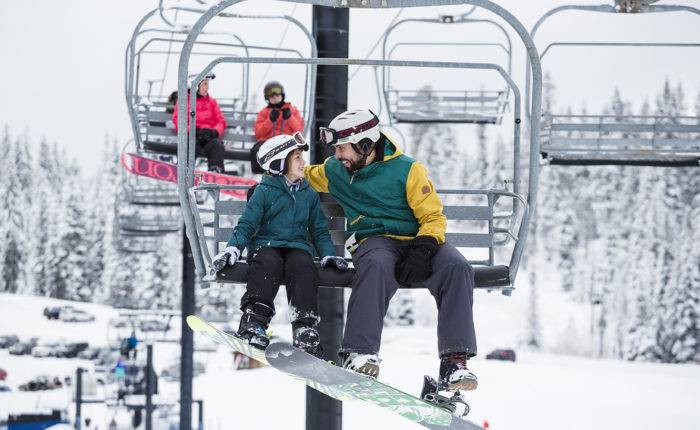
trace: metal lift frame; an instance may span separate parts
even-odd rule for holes
[[[174,34],[189,34],[190,26],[176,25],[165,17],[165,11],[187,12],[201,14],[207,10],[185,7],[164,7],[161,0],[159,7],[152,10],[141,19],[133,32],[125,53],[125,87],[124,91],[135,140],[138,148],[143,148],[138,107],[141,99],[138,95],[139,69],[141,55],[153,38],[142,45],[137,49],[137,40],[144,34],[155,32],[171,34],[172,43],[182,43],[182,40],[173,39]],[[287,15],[257,15],[221,13],[218,17],[237,19],[262,19],[285,20],[292,24],[302,32],[309,42],[310,56],[317,57],[317,47],[313,37],[302,23],[295,18]],[[243,48],[246,56],[250,55],[250,50],[269,50],[281,52],[291,52],[303,57],[302,53],[298,50],[262,46],[248,45],[240,37],[233,33],[209,32],[200,32],[204,35],[231,37],[239,43],[224,44],[220,45],[237,48]],[[307,84],[301,111],[306,124],[304,134],[308,136],[311,125],[311,115],[315,108],[315,87]],[[250,63],[241,63],[244,68],[242,107],[240,114],[243,119],[251,114],[257,114],[257,111],[248,113],[249,73]],[[168,27],[164,28],[143,28],[150,18],[154,16],[157,12]],[[306,69],[306,82],[315,82],[316,67],[310,64]],[[207,41],[197,41],[196,44],[202,45],[213,44]]]
[[[520,101],[517,87],[505,70],[495,64],[447,62],[368,60],[336,58],[319,58],[315,57],[303,59],[283,58],[217,58],[201,71],[193,81],[188,82],[190,60],[192,49],[204,27],[213,17],[223,14],[225,9],[245,0],[226,0],[214,6],[201,16],[192,27],[180,56],[178,78],[179,99],[186,97],[188,85],[197,85],[217,64],[246,62],[257,63],[275,63],[305,65],[330,65],[343,66],[356,65],[451,68],[458,69],[489,69],[497,71],[512,88],[517,100],[514,108],[516,137],[519,133],[520,116]],[[521,39],[530,57],[533,78],[531,111],[539,116],[541,111],[541,70],[539,58],[535,45],[525,27],[507,10],[488,0],[439,1],[429,0],[303,0],[298,3],[345,8],[387,8],[468,4],[484,8],[498,15],[514,29]],[[178,159],[178,182],[181,205],[186,226],[186,232],[190,242],[198,276],[204,277],[207,267],[205,263],[201,242],[194,211],[189,190],[194,186],[195,142],[188,137],[194,135],[194,122],[190,121],[190,129],[188,134],[186,120],[188,116],[196,117],[196,103],[191,99],[188,112],[185,104],[179,104]],[[530,216],[536,202],[539,165],[539,128],[531,128],[528,191],[526,197],[519,192],[519,180],[514,182],[514,215],[519,196],[523,200],[522,215],[518,232],[519,237],[515,244],[508,268],[511,282],[514,281],[526,241]],[[520,156],[518,142],[514,142],[514,174],[518,175]],[[219,189],[223,186],[208,185],[209,188]],[[489,193],[482,190],[474,190],[473,193]]]
[[[557,115],[545,111],[541,127],[543,134],[540,149],[541,156],[548,164],[571,165],[628,165],[670,167],[700,166],[700,118],[685,116],[672,117],[631,115],[619,117],[614,115]],[[530,33],[534,42],[538,30],[548,18],[565,11],[581,11],[630,15],[669,12],[687,12],[700,15],[700,8],[682,5],[641,5],[639,11],[630,12],[620,11],[612,5],[562,5],[547,12],[536,22]],[[540,52],[540,62],[553,47],[680,47],[699,48],[700,43],[669,42],[665,43],[641,42],[551,42]],[[557,138],[552,135],[557,132],[576,133],[584,135],[596,134],[596,138]],[[669,138],[662,135],[671,133],[689,133],[695,135],[696,139]],[[531,78],[530,68],[526,66],[526,107],[529,101]],[[605,133],[623,134],[622,138],[610,139],[602,138]],[[526,115],[528,122],[532,126],[532,116],[529,110]],[[646,134],[652,138],[633,137]],[[558,145],[552,145],[553,139],[558,139]]]
[[[404,46],[453,46],[460,47],[469,46],[492,47],[500,48],[506,53],[507,74],[512,77],[512,41],[506,29],[499,23],[493,20],[485,18],[468,18],[474,9],[462,15],[441,15],[437,18],[406,18],[395,23],[386,30],[382,37],[382,60],[391,60],[393,52],[398,48]],[[396,122],[413,123],[420,122],[429,123],[433,122],[452,123],[489,123],[500,124],[509,102],[509,89],[494,91],[475,90],[465,91],[458,90],[452,91],[433,91],[442,94],[448,93],[455,94],[446,96],[456,100],[460,97],[464,103],[462,115],[470,114],[472,118],[461,117],[445,118],[438,115],[412,120],[396,118],[395,114],[398,110],[400,98],[397,90],[391,89],[391,67],[382,67],[382,86],[383,100],[386,106],[390,123]],[[391,35],[398,27],[408,23],[417,23],[445,25],[468,24],[486,24],[496,27],[505,37],[506,44],[493,42],[399,42],[389,45],[389,39]],[[478,115],[478,108],[469,107],[470,101],[477,104],[487,101],[495,104],[496,113],[488,115]],[[495,93],[497,96],[486,96],[485,93]],[[437,96],[436,101],[440,101],[441,96]],[[492,116],[495,120],[491,121]]]

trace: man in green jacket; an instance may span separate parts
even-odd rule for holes
[[[474,390],[477,385],[477,378],[467,367],[467,360],[476,354],[476,340],[472,312],[474,273],[469,263],[456,248],[445,242],[446,218],[442,211],[442,204],[424,166],[402,153],[397,145],[380,132],[379,120],[370,110],[360,109],[341,113],[325,128],[320,129],[321,142],[334,147],[336,153],[322,164],[306,167],[306,178],[317,191],[330,193],[343,208],[349,235],[345,248],[352,253],[355,269],[341,353],[344,367],[371,376],[377,376],[379,369],[379,351],[384,317],[392,297],[400,286],[424,285],[435,298],[438,309],[438,351],[440,358],[440,378],[450,390]]]
[[[318,357],[322,354],[320,340],[316,326],[320,319],[317,310],[317,291],[319,280],[319,273],[313,261],[315,253],[321,258],[321,264],[342,271],[348,270],[348,263],[341,257],[336,257],[328,229],[326,218],[321,208],[319,196],[304,179],[304,162],[302,155],[309,147],[297,132],[294,136],[280,135],[267,140],[258,151],[258,162],[266,172],[260,184],[256,186],[238,223],[234,229],[226,249],[213,259],[213,267],[219,271],[227,264],[235,264],[244,248],[248,247],[248,260],[249,268],[246,292],[241,300],[242,315],[238,333],[253,346],[263,349],[270,343],[266,331],[274,312],[274,299],[281,283],[285,283],[292,316],[293,345]],[[313,246],[306,240],[309,235],[313,238]]]

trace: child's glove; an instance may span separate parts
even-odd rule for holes
[[[327,267],[331,267],[341,272],[345,272],[349,270],[349,265],[347,261],[343,257],[335,256],[326,256],[322,258],[320,263],[322,267],[326,268]]]
[[[213,270],[217,272],[223,269],[227,264],[234,265],[240,256],[240,251],[237,247],[233,246],[228,246],[222,252],[218,254],[213,258],[212,265]]]
[[[282,115],[285,120],[290,118],[292,113],[290,108],[289,107],[285,107],[287,108],[282,109]]]
[[[280,113],[281,112],[277,109],[274,109],[273,107],[269,113],[269,120],[274,123],[278,120]]]

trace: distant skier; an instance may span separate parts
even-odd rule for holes
[[[196,149],[198,154],[202,154],[208,158],[208,170],[219,173],[224,173],[224,158],[225,152],[221,140],[226,126],[226,122],[217,102],[214,98],[209,95],[209,80],[215,78],[213,74],[208,76],[199,83],[196,95]],[[172,118],[176,131],[178,128],[178,109],[176,105]],[[188,96],[187,102],[188,106],[190,101]]]
[[[424,166],[402,153],[399,147],[381,132],[377,116],[367,109],[346,111],[334,118],[327,128],[320,128],[321,142],[334,148],[335,155],[326,159],[324,164],[307,166],[306,177],[316,191],[330,193],[343,208],[350,236],[345,246],[352,254],[356,272],[354,276],[341,352],[343,366],[354,371],[376,377],[379,371],[379,352],[384,318],[391,298],[400,286],[424,285],[435,298],[438,309],[438,350],[440,358],[440,379],[452,390],[471,390],[477,387],[477,377],[467,369],[467,361],[477,350],[472,311],[474,273],[470,265],[457,249],[445,242],[446,218],[442,212],[442,204]]]
[[[129,359],[135,360],[137,355],[137,347],[139,342],[137,338],[134,330],[132,330],[131,334],[127,340],[127,358],[131,358]]]
[[[334,256],[334,249],[328,230],[326,218],[321,208],[319,195],[310,188],[304,177],[304,165],[303,152],[309,148],[300,133],[293,136],[281,135],[269,139],[259,148],[258,161],[266,173],[251,195],[245,210],[233,231],[227,247],[213,259],[213,268],[218,271],[236,262],[247,245],[249,267],[247,289],[241,300],[242,315],[237,333],[255,347],[263,349],[270,343],[266,331],[275,311],[273,302],[281,282],[286,285],[292,315],[293,345],[318,357],[322,354],[319,335],[316,326],[320,319],[317,310],[317,289],[319,281],[319,273],[313,261],[313,256],[316,252],[321,257],[321,266],[343,271],[348,270],[348,263],[341,257]],[[306,240],[309,234],[313,240],[313,245]]]
[[[275,136],[284,134],[291,136],[298,132],[302,134],[304,127],[304,121],[298,109],[285,100],[286,96],[284,88],[278,81],[271,81],[266,84],[264,88],[264,96],[267,106],[258,112],[254,128],[255,138],[258,143],[254,146],[251,152],[251,160],[254,173],[263,173],[263,169],[259,165],[255,163],[258,149],[265,141]]]

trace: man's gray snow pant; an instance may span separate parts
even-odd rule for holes
[[[394,274],[394,268],[403,248],[409,245],[408,241],[404,241],[385,237],[372,237],[363,242],[353,255],[353,261],[356,269],[349,301],[342,351],[366,354],[375,354],[379,352],[384,318],[388,310],[389,302],[399,287]],[[438,351],[440,355],[451,352],[466,352],[471,356],[476,355],[477,349],[472,310],[474,281],[474,273],[472,267],[456,248],[444,242],[432,260],[432,275],[423,283],[435,298],[438,310]]]

